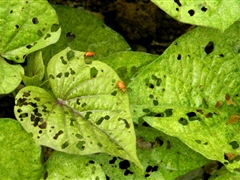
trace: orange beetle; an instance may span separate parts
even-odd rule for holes
[[[122,81],[118,81],[117,84],[118,88],[124,93],[126,92],[126,88],[124,82]]]
[[[95,52],[89,51],[85,53],[84,56],[85,57],[91,57],[95,56]]]

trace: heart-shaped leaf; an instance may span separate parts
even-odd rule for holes
[[[33,0],[20,0],[16,1],[2,0],[0,2],[0,40],[0,55],[10,60],[18,62],[23,62],[26,55],[37,50],[45,47],[56,42],[60,36],[61,30],[58,24],[58,19],[56,14],[54,10],[48,2],[44,0],[39,1]]]
[[[120,80],[116,73],[107,65],[98,61],[89,62],[84,60],[84,53],[67,48],[56,55],[50,60],[47,70],[52,93],[40,88],[31,86],[26,87],[19,91],[16,97],[16,105],[14,109],[16,117],[27,131],[32,133],[34,138],[38,144],[49,146],[57,150],[75,154],[88,154],[100,152],[104,152],[127,159],[141,166],[136,155],[136,143],[134,129],[129,108],[128,96],[115,85]]]

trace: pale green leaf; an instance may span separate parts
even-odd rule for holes
[[[1,146],[0,159],[1,159],[0,164],[0,175],[1,179],[7,180],[18,179],[39,179],[42,175],[44,169],[42,164],[41,153],[41,147],[36,145],[35,141],[32,139],[31,135],[26,132],[22,127],[20,123],[12,119],[5,118],[0,120],[0,142]]]
[[[177,137],[193,149],[208,158],[213,160],[217,160],[225,164],[228,169],[232,170],[240,166],[240,161],[236,160],[229,161],[225,158],[232,154],[240,155],[240,137],[239,130],[240,126],[239,122],[240,116],[240,68],[239,64],[240,54],[240,38],[239,34],[240,24],[238,21],[223,33],[214,29],[200,27],[193,30],[177,40],[155,61],[146,67],[139,75],[136,79],[129,84],[128,89],[133,117],[136,122],[143,119],[152,126],[164,132],[169,135]]]
[[[240,5],[240,1],[238,0],[224,1],[226,0],[169,0],[150,0],[154,3],[176,20],[180,21],[184,23],[187,23],[195,25],[206,26],[216,28],[222,31],[226,29],[240,18],[240,10],[239,12]]]
[[[18,62],[23,62],[26,55],[30,53],[45,47],[56,42],[60,36],[61,30],[58,24],[58,19],[56,13],[49,3],[45,0],[11,0],[13,1],[5,0],[0,0],[0,34],[1,32],[0,41],[0,55],[10,60]]]
[[[78,154],[82,155],[100,152],[104,152],[124,158],[134,162],[139,166],[141,166],[136,155],[135,135],[131,115],[129,111],[129,107],[128,96],[119,89],[116,84],[120,79],[112,69],[104,63],[97,61],[87,64],[84,59],[84,52],[75,51],[67,48],[54,56],[49,62],[47,70],[52,93],[51,94],[45,90],[37,87],[29,86],[20,90],[16,97],[16,105],[14,109],[16,117],[21,123],[27,132],[31,132],[35,141],[39,144],[51,147],[57,150],[69,153]]]

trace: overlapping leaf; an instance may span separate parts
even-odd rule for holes
[[[224,163],[230,171],[239,167],[239,161],[232,158],[240,153],[239,145],[240,143],[239,125],[240,101],[240,75],[239,56],[240,39],[239,35],[240,23],[237,22],[228,29],[225,33],[207,28],[197,28],[175,41],[165,52],[162,56],[143,70],[141,74],[133,81],[129,85],[128,90],[132,109],[132,113],[136,122],[143,119],[152,126],[172,136],[178,137],[180,139],[193,149],[199,152],[209,159],[217,160]]]
[[[173,0],[175,1],[151,0],[167,13],[174,18],[179,21],[186,23],[217,28],[223,31],[226,29],[240,18],[240,10],[239,12],[240,5],[240,1],[238,0],[225,1],[223,0]]]
[[[16,95],[16,105],[14,109],[16,117],[27,131],[32,133],[35,140],[39,144],[51,147],[57,150],[75,154],[88,154],[100,152],[104,152],[124,158],[134,162],[139,166],[141,166],[137,158],[135,150],[135,138],[134,129],[129,108],[128,95],[117,88],[116,83],[120,80],[116,73],[107,65],[98,61],[89,62],[84,60],[84,53],[72,50],[68,48],[56,55],[50,60],[47,70],[52,93],[37,87],[29,86],[24,88]]]
[[[198,153],[193,151],[178,139],[174,137],[167,136],[167,135],[151,127],[138,126],[135,128],[137,136],[137,142],[138,146],[137,149],[138,156],[143,165],[144,169],[144,173],[139,173],[134,165],[134,164],[122,159],[102,154],[100,155],[93,155],[90,157],[102,165],[102,168],[110,179],[133,180],[142,180],[147,179],[154,180],[158,179],[165,180],[174,179],[179,176],[191,170],[199,168],[203,165],[210,161],[208,160]]]
[[[53,6],[57,13],[62,31],[59,41],[55,44],[48,47],[43,50],[43,58],[45,62],[48,62],[50,58],[60,51],[68,47],[76,50],[83,51],[94,51],[96,54],[94,58],[97,59],[101,57],[105,57],[116,52],[130,50],[131,48],[124,39],[124,38],[110,28],[106,26],[103,22],[96,17],[90,13],[83,10],[80,10],[75,8],[71,8],[66,6],[61,6],[55,5]]]
[[[23,62],[26,55],[37,50],[45,47],[56,42],[60,35],[61,29],[59,28],[57,15],[54,10],[49,3],[45,0],[41,0],[37,1],[33,0],[20,0],[16,1],[2,0],[0,2],[0,34],[1,32],[0,41],[0,55],[10,60],[18,62]]]

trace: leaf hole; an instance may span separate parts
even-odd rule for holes
[[[67,42],[69,43],[75,39],[75,34],[71,33],[73,32],[68,32],[66,35]]]
[[[153,105],[156,106],[158,105],[158,101],[157,100],[153,100]]]
[[[15,25],[16,29],[19,29],[19,25]]]
[[[149,96],[150,99],[153,99],[154,97],[153,93],[152,95],[151,93]]]
[[[79,139],[82,139],[83,138],[82,135],[78,134],[74,135]]]
[[[233,141],[228,144],[232,146],[232,149],[238,149],[239,147],[239,145],[237,141]]]
[[[95,78],[97,76],[98,72],[98,70],[94,67],[93,66],[90,70],[90,76],[91,78]]]
[[[181,60],[181,54],[178,54],[177,59],[177,60]]]
[[[64,149],[68,147],[69,146],[69,142],[67,141],[65,142],[61,145],[62,150],[63,149]]]
[[[68,60],[69,61],[75,57],[75,52],[71,50],[69,51],[68,51],[66,55]]]
[[[45,40],[51,37],[51,34],[47,33],[49,34],[45,34],[47,35],[44,37],[44,41]]]
[[[60,135],[64,133],[63,132],[62,130],[59,130],[55,135],[53,138],[53,139],[57,140]]]
[[[70,74],[73,75],[76,73],[71,67],[70,70]]]
[[[28,113],[23,113],[19,115],[19,118],[24,118],[28,117]]]
[[[13,13],[13,10],[10,10],[10,13]]]
[[[110,164],[114,164],[116,162],[117,158],[116,157],[112,157],[114,158],[110,160],[109,163]]]
[[[34,46],[30,45],[27,45],[26,48],[28,49],[30,49]]]
[[[206,12],[208,10],[204,5],[201,9],[201,11]]]
[[[46,121],[44,122],[38,126],[40,127],[38,128],[45,129],[47,126],[47,122]]]
[[[87,112],[85,115],[85,119],[88,119],[86,120],[90,119],[90,114],[91,116],[92,112]]]
[[[182,6],[182,3],[181,5],[180,0],[174,0],[174,1],[178,6]]]
[[[214,44],[211,40],[205,47],[204,49],[207,55],[213,52],[214,48]]]
[[[189,15],[192,16],[195,14],[195,11],[191,9],[191,10],[188,11]]]
[[[62,64],[66,65],[67,63],[67,62],[64,58],[63,56],[60,57]]]
[[[201,144],[201,140],[195,140],[196,143]]]
[[[60,26],[57,24],[52,24],[51,28],[51,32],[57,32],[59,30]]]
[[[60,78],[61,78],[63,74],[64,73],[60,73],[55,77]]]
[[[172,113],[173,109],[166,109],[164,112],[167,118],[168,117],[169,117],[173,115],[173,111]]]
[[[122,118],[119,118],[118,121],[123,121],[125,123],[125,127],[128,128],[130,128],[130,126],[126,119]]]
[[[112,96],[116,96],[117,95],[117,91],[115,90],[112,92],[111,93]]]
[[[119,163],[119,168],[122,169],[128,169],[130,166],[130,164],[128,160],[124,160],[120,162]]]
[[[38,24],[39,23],[38,18],[34,17],[33,19],[32,17],[32,23],[34,24]]]
[[[69,74],[69,72],[65,72],[64,75],[66,78],[69,77],[70,72]]]
[[[23,97],[29,97],[30,95],[30,91],[26,92],[24,92],[23,95]]]
[[[83,141],[78,141],[77,145],[76,143],[76,148],[78,148],[80,150],[84,150],[85,148],[84,144],[86,143]]]
[[[195,112],[190,112],[186,114],[188,117],[188,118],[190,121],[201,120],[196,114]]]
[[[224,55],[223,54],[219,54],[220,57],[224,57]]]
[[[37,33],[38,36],[41,37],[43,36],[43,34],[41,30],[38,30]]]
[[[183,118],[180,118],[178,121],[181,125],[186,126],[188,123],[187,119]]]

